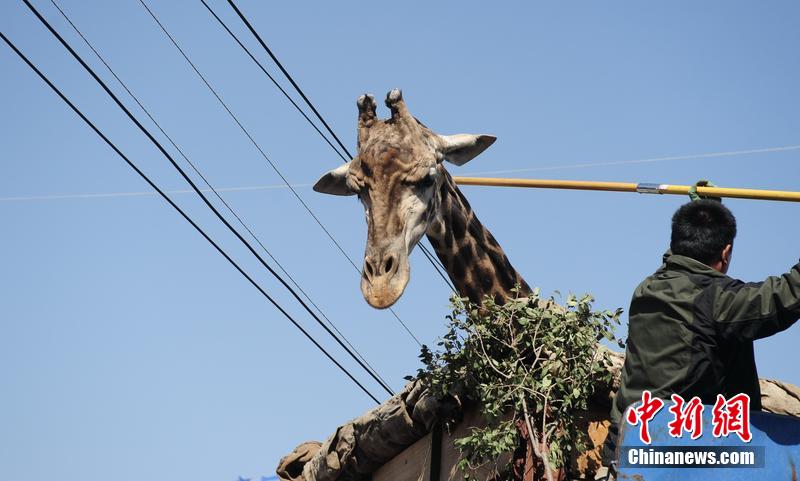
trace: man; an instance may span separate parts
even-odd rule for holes
[[[704,404],[714,404],[717,393],[729,397],[743,392],[750,396],[752,410],[761,410],[760,392],[752,341],[777,333],[791,326],[800,316],[800,264],[794,266],[788,273],[756,283],[744,283],[726,276],[730,265],[737,222],[731,212],[718,200],[700,199],[681,206],[673,215],[670,250],[664,256],[664,264],[635,289],[629,312],[629,332],[620,388],[612,405],[610,430],[603,449],[604,466],[610,466],[615,457],[616,442],[624,411],[630,405],[640,401],[643,390],[650,390],[654,397],[668,399],[673,392],[687,399],[697,395]]]

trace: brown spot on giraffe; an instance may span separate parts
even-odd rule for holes
[[[411,115],[399,89],[387,93],[386,104],[392,113],[389,119],[379,120],[376,115],[376,101],[370,94],[358,98],[358,154],[352,161],[323,175],[314,187],[315,191],[337,195],[357,195],[364,207],[367,221],[367,239],[361,283],[362,293],[369,304],[377,308],[387,308],[400,298],[410,278],[409,255],[423,235],[427,236],[458,292],[479,304],[487,294],[498,300],[513,296],[513,287],[519,284],[523,295],[531,290],[512,265],[491,234],[478,220],[468,202],[444,167],[443,160],[460,166],[481,153],[495,141],[494,136],[463,134],[444,136],[436,134]]]

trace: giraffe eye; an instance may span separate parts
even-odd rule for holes
[[[434,181],[434,176],[429,174],[430,175],[427,175],[418,182],[418,186],[421,188],[427,188],[433,185]]]
[[[426,176],[422,178],[418,185],[423,188],[427,188],[431,186],[435,182],[435,178],[437,171],[435,167],[431,167],[428,172]]]

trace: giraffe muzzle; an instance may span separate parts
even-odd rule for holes
[[[408,255],[401,255],[396,252],[386,251],[381,253],[366,256],[362,273],[361,286],[362,293],[366,301],[373,307],[381,309],[387,308],[394,304],[402,295],[409,279]]]

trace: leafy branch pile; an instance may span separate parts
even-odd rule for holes
[[[477,404],[486,421],[486,426],[472,428],[469,435],[455,441],[461,452],[459,466],[468,478],[473,478],[478,469],[515,450],[519,444],[523,431],[530,433],[525,440],[541,463],[549,481],[575,450],[583,450],[585,433],[580,430],[576,421],[598,382],[611,382],[611,376],[606,368],[608,351],[600,348],[599,340],[605,339],[623,345],[614,335],[622,310],[597,312],[592,310],[593,299],[589,294],[581,297],[568,296],[565,306],[557,305],[553,299],[540,299],[538,288],[531,296],[514,298],[501,305],[487,297],[482,306],[471,305],[467,299],[453,298],[447,332],[433,352],[424,345],[420,356],[424,364],[416,375],[433,394],[442,397],[457,394],[464,395]]]

